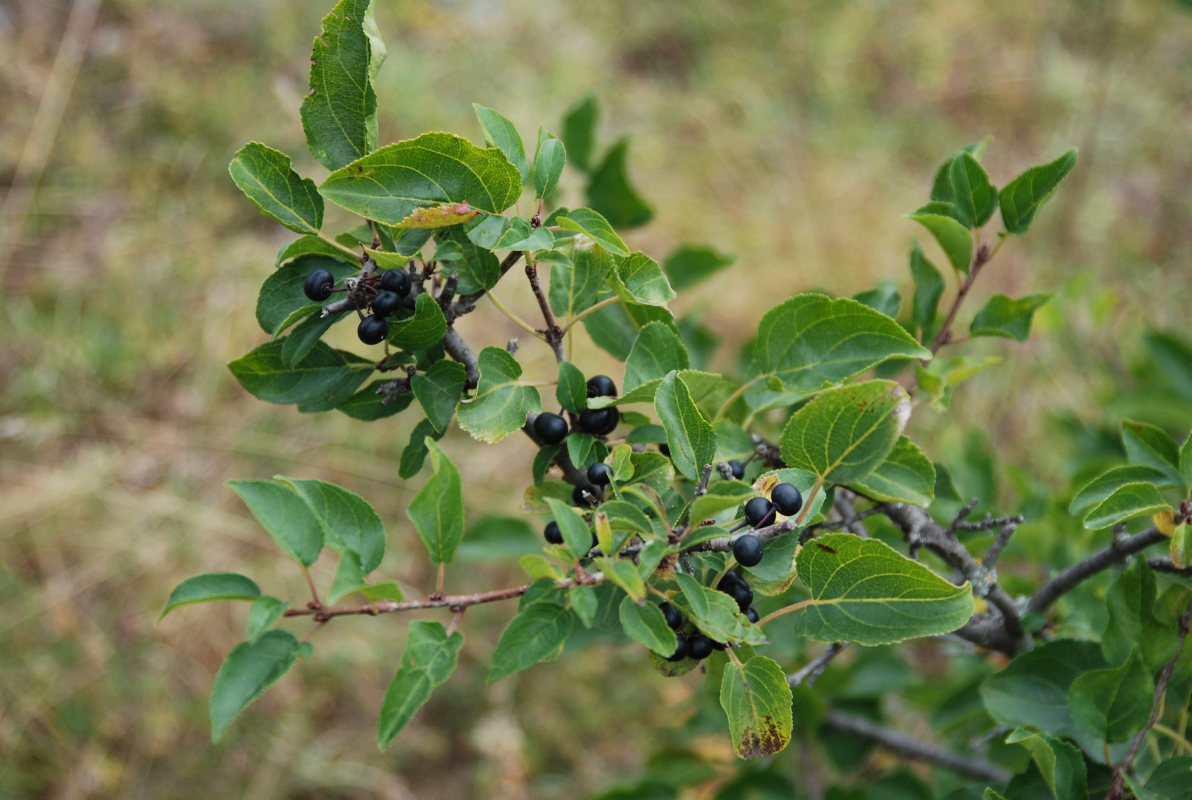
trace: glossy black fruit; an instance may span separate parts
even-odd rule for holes
[[[611,469],[606,463],[598,462],[590,465],[587,470],[588,481],[595,485],[600,486],[609,485],[611,478]]]
[[[408,273],[403,270],[395,269],[386,271],[382,274],[380,285],[383,290],[394,292],[400,297],[406,295],[409,290],[411,281]]]
[[[608,422],[599,430],[599,435],[609,435],[615,430],[620,421],[620,411],[614,407],[610,407],[606,410],[610,412]]]
[[[587,393],[588,397],[615,397],[617,394],[616,386],[608,376],[598,375],[591,378],[587,381]]]
[[[334,279],[331,273],[325,269],[316,269],[309,274],[304,282],[304,293],[310,299],[316,301],[326,300],[332,293],[334,285]]]
[[[780,483],[771,491],[771,499],[779,512],[785,516],[792,516],[798,513],[803,505],[803,498],[799,489],[790,483]]]
[[[536,436],[543,444],[552,445],[561,443],[566,437],[568,433],[568,424],[562,417],[556,414],[546,412],[538,415],[532,425]]]
[[[712,640],[700,633],[695,633],[688,640],[688,656],[699,661],[710,656],[714,649]]]
[[[658,449],[660,453],[669,458],[671,453],[668,444],[664,443],[658,444]]]
[[[668,602],[661,602],[659,607],[663,614],[667,624],[672,630],[678,630],[684,622],[684,618],[681,612],[673,605]]]
[[[739,564],[744,567],[751,567],[757,565],[762,560],[764,553],[764,544],[758,537],[751,534],[745,534],[738,537],[733,544],[733,554]]]
[[[745,611],[753,602],[753,591],[745,581],[735,572],[729,571],[721,580],[717,586],[718,590],[727,594],[737,602],[741,611]]]
[[[728,466],[729,466],[734,479],[739,480],[743,479],[744,475],[744,465],[739,460],[733,459],[728,462]]]
[[[376,316],[368,316],[361,321],[358,327],[358,336],[363,343],[370,344],[376,344],[382,341],[386,338],[388,331],[388,324],[384,318]]]
[[[560,529],[556,521],[551,521],[545,526],[544,535],[546,541],[552,544],[562,544],[563,540]]]
[[[573,490],[573,504],[579,506],[587,506],[592,505],[598,502],[601,496],[600,490],[592,484],[579,484]],[[590,499],[585,499],[584,494],[590,495]]]
[[[601,436],[610,423],[615,427],[615,423],[613,415],[616,409],[610,408],[586,409],[581,412],[579,418],[579,427],[585,432]]]
[[[773,521],[773,516],[774,506],[771,501],[763,497],[754,497],[745,504],[744,511],[746,521],[753,527],[760,527],[764,525],[769,524]]]
[[[745,610],[744,613],[746,617],[750,622],[755,623],[759,621],[760,617],[756,609],[751,606]]]
[[[688,640],[682,636],[677,636],[677,646],[675,652],[665,660],[672,662],[683,661],[688,655]]]
[[[385,317],[397,310],[401,304],[401,298],[394,292],[387,290],[383,290],[376,295],[372,302],[372,307],[373,311],[376,316]]]

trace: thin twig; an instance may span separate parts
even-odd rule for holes
[[[532,263],[527,263],[525,269],[533,293],[538,303],[544,319],[546,341],[552,348],[558,362],[566,360],[562,344],[564,336],[564,332],[559,326],[550,306],[539,279],[536,265]]]
[[[849,646],[847,642],[836,642],[831,644],[819,655],[803,668],[787,677],[788,685],[793,689],[805,682],[809,689],[816,679],[821,675],[836,656]]]
[[[1111,566],[1123,563],[1126,557],[1154,544],[1165,541],[1165,536],[1154,526],[1142,532],[1128,536],[1114,536],[1110,545],[1069,567],[1054,577],[1034,594],[1027,603],[1027,609],[1032,612],[1040,613],[1046,610],[1061,596],[1089,577]]]
[[[463,364],[465,368],[466,380],[465,389],[475,388],[478,384],[479,378],[477,356],[470,348],[454,328],[448,328],[442,339],[442,343],[447,354],[454,360]]]

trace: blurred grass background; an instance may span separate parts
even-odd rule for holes
[[[264,341],[253,317],[256,293],[287,233],[257,214],[226,177],[226,162],[248,139],[292,152],[298,170],[319,180],[324,171],[305,152],[297,108],[306,88],[309,48],[328,0],[5,0],[0,3],[0,184],[6,187],[0,257],[0,604],[0,798],[312,797],[579,797],[637,773],[652,748],[675,738],[705,754],[715,769],[733,769],[726,735],[717,728],[681,730],[702,690],[695,679],[666,681],[650,671],[638,647],[593,646],[485,689],[486,661],[510,607],[469,611],[462,668],[386,754],[374,748],[375,709],[401,655],[402,620],[345,620],[315,637],[316,653],[247,712],[218,746],[210,745],[205,698],[222,658],[242,635],[246,607],[194,606],[154,623],[172,585],[198,571],[235,570],[253,575],[267,593],[302,602],[304,585],[222,483],[231,478],[288,474],[336,481],[374,502],[390,526],[391,548],[381,571],[416,593],[432,586],[403,511],[411,493],[394,466],[413,419],[368,424],[262,404],[241,391],[223,364]],[[1069,415],[1090,431],[1114,421],[1148,327],[1185,333],[1192,291],[1192,12],[1172,0],[1078,0],[1037,3],[921,2],[680,3],[382,2],[376,16],[390,55],[378,81],[382,143],[442,129],[480,138],[471,102],[502,110],[531,142],[538,124],[557,132],[563,111],[588,91],[601,102],[600,147],[631,136],[630,173],[658,214],[628,240],[658,258],[685,241],[737,254],[737,265],[679,299],[727,341],[726,369],[764,310],[792,292],[817,286],[843,295],[892,279],[910,296],[905,264],[912,235],[945,263],[905,215],[924,201],[936,165],[961,145],[993,136],[983,160],[996,184],[1078,145],[1081,163],[1026,238],[1008,243],[980,283],[980,296],[1056,292],[1027,345],[985,345],[1007,362],[959,391],[953,415],[981,428],[1000,462],[1025,468],[1051,490],[1067,490],[1066,451],[1048,420]],[[481,449],[454,432],[445,443],[465,473],[469,517],[516,512],[533,450],[520,439]],[[449,569],[448,588],[464,592],[518,581],[509,565],[470,562]],[[966,442],[922,411],[916,437],[937,460],[962,451]],[[465,337],[499,345],[519,330],[485,311],[460,323]],[[520,354],[530,373],[550,374],[548,350],[528,341]],[[1185,408],[1155,392],[1154,415],[1171,424]],[[530,318],[533,307],[519,285],[498,292]],[[589,374],[615,365],[580,345]],[[336,331],[336,343],[356,350],[351,331]]]

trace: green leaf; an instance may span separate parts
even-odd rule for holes
[[[322,21],[322,35],[315,39],[311,58],[310,91],[301,105],[301,118],[309,150],[316,159],[329,169],[334,170],[370,152],[377,144],[376,96],[371,81],[372,42],[364,30],[365,16],[370,0],[341,0]]]
[[[1127,483],[1116,490],[1105,499],[1090,509],[1084,517],[1083,524],[1086,529],[1094,530],[1109,527],[1142,516],[1149,516],[1162,511],[1170,510],[1171,506],[1164,501],[1157,488],[1152,483]]]
[[[346,257],[344,253],[334,246],[318,236],[312,235],[304,235],[287,244],[280,249],[275,260],[275,266],[280,266],[285,262],[304,255],[313,254],[327,256],[337,260],[344,261]],[[320,209],[323,203],[320,196],[318,200]]]
[[[645,325],[638,334],[625,365],[624,390],[628,392],[651,381],[665,377],[671,371],[688,369],[689,363],[687,351],[679,336],[672,327],[660,322],[652,322]]]
[[[591,629],[595,620],[599,605],[599,599],[593,586],[580,585],[569,588],[569,601],[571,609],[586,628]]]
[[[272,627],[283,616],[288,604],[282,600],[269,596],[260,596],[254,600],[249,613],[247,629],[247,640],[250,645],[256,643],[264,633]]]
[[[671,372],[663,379],[656,392],[654,403],[656,412],[666,432],[672,459],[677,470],[690,480],[698,480],[704,466],[714,461],[716,450],[716,436],[711,424],[705,419],[691,398],[691,394],[684,380],[675,372]]]
[[[567,112],[563,120],[562,129],[562,137],[571,161],[580,170],[586,172],[590,169],[595,143],[595,130],[598,117],[598,108],[595,96],[589,93]]]
[[[648,601],[639,604],[626,596],[619,605],[619,616],[622,628],[628,636],[653,651],[664,657],[668,657],[674,653],[677,647],[677,639],[673,630],[668,627],[664,615],[656,604]]]
[[[794,613],[798,634],[822,642],[849,641],[869,646],[893,643],[912,638],[950,633],[965,624],[973,614],[973,597],[969,584],[956,586],[877,539],[864,539],[848,534],[836,533],[817,537],[802,548],[797,558],[798,579],[809,589],[810,598],[798,604],[801,608]]]
[[[322,336],[330,327],[341,319],[346,312],[324,316],[320,314],[308,316],[293,328],[289,335],[285,338],[281,354],[283,363],[291,367],[301,362],[310,352],[320,340]]]
[[[1176,486],[1182,485],[1183,479],[1180,468],[1181,456],[1176,444],[1166,432],[1154,425],[1125,419],[1121,426],[1121,438],[1129,461],[1134,464],[1145,465],[1164,472],[1167,481]]]
[[[981,686],[980,693],[987,711],[997,723],[1011,727],[1034,727],[1056,736],[1080,736],[1080,730],[1071,717],[1068,705],[1069,690],[1074,680],[1085,671],[1106,666],[1096,642],[1053,640],[1038,645],[1032,650],[1018,656],[1004,668],[988,677]]]
[[[570,263],[556,262],[551,265],[551,275],[548,296],[553,313],[563,316],[572,316],[590,307],[596,302],[601,286],[614,267],[613,258],[602,250],[581,251],[574,252]]]
[[[491,289],[500,279],[500,263],[490,247],[477,243],[471,235],[481,228],[475,228],[468,233],[463,226],[444,229],[436,232],[436,258],[441,258],[440,254],[445,253],[452,244],[459,248],[459,259],[441,266],[449,271],[453,270],[458,277],[457,294],[464,295]],[[499,220],[503,218],[490,216],[487,220]]]
[[[623,300],[630,301],[650,306],[664,306],[677,296],[657,262],[640,252],[635,252],[628,257],[617,262],[616,273],[619,283],[617,289]]]
[[[622,302],[602,308],[584,317],[583,322],[585,329],[595,344],[622,362],[626,359],[640,329],[651,321],[661,321],[674,326],[673,315],[664,307],[642,305]]]
[[[261,525],[275,541],[286,555],[304,567],[309,567],[318,557],[323,547],[324,537],[322,525],[301,497],[289,487],[279,483],[261,480],[231,480],[226,484],[235,491]]]
[[[285,339],[266,343],[228,364],[229,369],[245,389],[259,399],[276,404],[298,403],[334,388],[352,372],[341,354],[321,342],[317,343],[306,357],[292,366],[287,365],[282,358]]]
[[[1158,601],[1155,575],[1143,559],[1135,559],[1118,577],[1107,593],[1105,600],[1107,612],[1105,626],[1098,639],[1103,653],[1109,664],[1121,664],[1127,661],[1136,647],[1140,647],[1144,665],[1152,672],[1158,671],[1173,655],[1177,646],[1177,629],[1175,617],[1164,614]]]
[[[1132,483],[1148,483],[1163,488],[1171,485],[1165,472],[1146,465],[1123,465],[1111,469],[1095,478],[1078,491],[1069,505],[1069,512],[1076,516],[1081,516],[1088,510],[1103,501],[1123,486]]]
[[[565,545],[577,559],[586,556],[592,547],[592,533],[588,524],[578,512],[563,502],[554,498],[546,498],[547,502],[551,510],[554,520],[558,525]]]
[[[583,374],[578,367],[568,361],[563,361],[558,364],[559,371],[556,389],[556,399],[565,410],[577,415],[586,407],[587,395],[586,381]]]
[[[1052,162],[1029,169],[1014,179],[1001,190],[999,197],[1002,219],[1008,233],[1021,235],[1027,231],[1039,209],[1077,163],[1077,150],[1071,149]]]
[[[801,294],[793,297],[766,313],[760,322],[754,352],[763,379],[767,376],[777,377],[786,389],[798,392],[810,392],[853,377],[890,358],[931,358],[931,353],[920,345],[895,321],[854,300],[829,298],[820,294]]]
[[[853,299],[891,318],[897,317],[900,309],[902,300],[901,295],[894,283],[889,281],[881,281],[877,287],[854,294]]]
[[[958,270],[966,274],[969,272],[973,243],[972,234],[958,220],[940,214],[915,212],[906,217],[919,223],[929,231],[943,250],[951,264]]]
[[[1165,758],[1148,776],[1144,785],[1140,785],[1138,779],[1129,775],[1125,776],[1127,783],[1139,800],[1192,800],[1192,756],[1181,755]]]
[[[600,165],[592,170],[587,189],[587,197],[589,205],[604,216],[612,226],[619,228],[630,228],[643,225],[653,219],[654,211],[629,182],[626,165],[628,148],[628,139],[622,139],[609,149]]]
[[[426,413],[428,419],[438,432],[445,432],[455,411],[466,382],[466,370],[463,364],[446,359],[442,359],[432,364],[425,374],[415,374],[410,379],[411,389]]]
[[[890,502],[901,502],[924,507],[928,506],[934,498],[935,470],[932,463],[915,444],[905,436],[900,436],[887,458],[867,477],[851,485],[853,489],[876,500]]]
[[[727,716],[734,747],[738,756],[744,759],[755,759],[776,753],[785,748],[790,741],[793,726],[792,693],[782,669],[775,661],[763,656],[754,656],[743,664],[734,659],[725,665],[720,688],[720,703]]]
[[[240,643],[228,654],[215,679],[209,704],[209,711],[212,728],[212,743],[218,742],[233,719],[267,689],[281,679],[292,666],[302,648],[296,638],[287,631],[274,629],[265,633],[254,643]]]
[[[1181,447],[1179,453],[1179,471],[1183,481],[1183,485],[1185,489],[1192,489],[1192,433],[1190,433]]]
[[[447,329],[447,322],[442,310],[437,301],[428,293],[418,294],[415,304],[414,314],[406,319],[390,319],[388,341],[397,347],[412,352],[426,351],[441,340]]]
[[[318,188],[322,196],[348,210],[376,221],[391,225],[399,224],[418,207],[448,203],[464,203],[491,214],[499,214],[515,202],[521,190],[520,173],[497,148],[480,149],[461,137],[445,133],[428,133],[416,138],[383,147],[331,173]]]
[[[479,382],[475,396],[459,405],[457,412],[459,426],[477,440],[492,443],[499,441],[510,433],[524,427],[529,413],[538,413],[541,409],[541,399],[537,388],[521,385],[518,381],[523,371],[513,356],[500,347],[484,347],[478,357]]]
[[[701,585],[689,575],[676,572],[675,579],[681,590],[681,595],[671,599],[699,630],[713,640],[721,642],[743,642],[747,644],[764,644],[767,640],[763,631],[748,621],[740,612],[736,602],[726,594]]]
[[[365,574],[372,572],[380,565],[385,552],[387,537],[383,522],[369,503],[360,496],[337,485],[316,479],[298,479],[281,476],[274,478],[289,487],[302,499],[321,524],[326,544],[339,552],[345,549],[357,554]]]
[[[971,154],[962,151],[952,161],[949,167],[949,180],[952,191],[952,202],[961,214],[961,222],[971,228],[979,228],[989,220],[998,205],[998,195],[982,166]]]
[[[382,401],[386,398],[378,392],[388,380],[377,380],[355,393],[346,401],[335,408],[350,417],[364,421],[371,421],[392,416],[406,409],[414,401],[414,395],[410,392],[399,395],[387,403]]]
[[[1012,339],[1021,342],[1028,338],[1033,315],[1036,310],[1048,302],[1052,296],[1048,294],[1030,295],[1015,299],[997,293],[988,302],[975,316],[970,327],[970,333],[974,336],[998,336]]]
[[[314,234],[321,228],[323,216],[323,202],[312,180],[303,178],[292,169],[290,156],[257,142],[250,142],[238,151],[228,167],[231,178],[259,211],[289,229],[299,233]]]
[[[368,378],[376,367],[370,363],[359,364],[355,355],[341,351],[340,355],[353,363],[340,378],[314,394],[299,401],[297,408],[301,413],[312,413],[332,410],[352,397],[354,393]]]
[[[329,270],[337,284],[342,284],[343,279],[359,272],[359,265],[349,265],[336,258],[320,255],[302,255],[276,270],[266,278],[262,285],[257,299],[256,316],[261,328],[272,336],[276,336],[288,321],[292,325],[291,315],[314,304],[304,295],[303,284],[309,274],[317,269]],[[341,295],[333,295],[334,300]]]
[[[1136,649],[1129,659],[1117,668],[1091,670],[1080,675],[1073,681],[1068,698],[1069,711],[1074,721],[1092,735],[1111,743],[1128,740],[1147,723],[1153,701],[1154,683],[1139,653]]]
[[[539,128],[537,148],[534,163],[534,172],[536,196],[539,200],[550,196],[555,190],[567,160],[567,153],[563,141],[549,133],[545,129]]]
[[[160,620],[175,608],[194,603],[222,600],[254,600],[262,594],[256,583],[249,578],[237,573],[206,573],[189,578],[181,582],[171,593],[158,618]]]
[[[874,380],[823,391],[791,416],[780,437],[781,455],[787,466],[812,472],[826,482],[848,483],[864,480],[889,456],[910,416],[909,398],[901,386],[892,381]]]
[[[668,256],[662,266],[672,287],[679,291],[699,283],[732,264],[736,260],[733,256],[721,254],[709,247],[688,245],[682,245]]]
[[[629,257],[629,250],[613,229],[607,220],[598,212],[589,208],[579,208],[570,210],[567,215],[559,218],[558,223],[563,229],[576,231],[584,234],[599,246],[616,256]]]
[[[510,220],[510,227],[502,234],[494,249],[530,251],[548,250],[554,246],[554,236],[547,227],[532,227],[530,222],[523,218],[517,217]]]
[[[438,433],[430,421],[423,419],[416,425],[410,435],[409,442],[402,452],[399,465],[399,477],[406,479],[411,478],[421,470],[428,450],[426,439],[429,437],[435,440],[442,438],[442,434]]]
[[[639,601],[645,598],[647,593],[644,582],[631,561],[610,558],[601,556],[595,559],[594,563],[602,570],[606,578],[622,590],[634,601]]]
[[[456,668],[464,637],[457,631],[448,635],[442,623],[426,620],[416,620],[410,623],[409,632],[401,663],[385,694],[378,717],[377,738],[378,748],[383,751],[428,700],[433,689],[445,683]]]
[[[431,459],[432,473],[427,482],[408,506],[407,515],[413,523],[429,553],[432,566],[449,563],[464,534],[464,511],[460,473],[454,464],[431,438],[427,437],[424,441]]]
[[[486,145],[498,148],[518,170],[523,183],[529,178],[529,164],[526,156],[523,142],[512,122],[500,113],[473,102],[473,108],[483,131]]]
[[[739,481],[730,480],[728,481],[718,481],[709,486],[707,492],[694,500],[691,507],[690,518],[693,525],[697,525],[704,520],[714,517],[724,511],[737,508],[743,503],[757,494],[750,485]],[[687,546],[689,542],[685,541],[683,545]]]
[[[1078,748],[1071,744],[1054,737],[1020,729],[1010,733],[1004,741],[1022,745],[1028,750],[1053,796],[1059,800],[1088,800],[1087,771],[1084,759]]]
[[[1149,357],[1154,366],[1154,371],[1170,384],[1173,390],[1188,402],[1192,402],[1192,345],[1173,334],[1150,331],[1143,337]]]
[[[945,281],[934,265],[927,259],[916,241],[913,245],[909,260],[914,287],[914,293],[912,301],[912,325],[926,333],[932,326],[936,318],[939,301],[945,288]]]
[[[535,602],[523,606],[501,634],[493,655],[487,683],[491,684],[519,671],[554,657],[566,641],[572,631],[575,617],[563,602],[552,593]]]

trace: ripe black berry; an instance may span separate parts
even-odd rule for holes
[[[734,571],[729,571],[721,580],[717,586],[718,590],[727,594],[736,601],[741,611],[745,611],[753,602],[753,591],[745,581]]]
[[[739,564],[744,567],[751,567],[757,565],[762,559],[764,552],[764,544],[760,539],[752,534],[745,534],[738,537],[733,543],[733,554]]]
[[[665,443],[661,443],[658,447],[659,452],[665,456],[670,457],[671,452],[669,446]]]
[[[611,408],[604,408],[600,409],[586,409],[581,412],[579,418],[579,427],[585,432],[601,436],[607,427],[611,431],[610,422],[615,427],[616,421],[613,416],[615,409]]]
[[[678,630],[684,622],[684,618],[681,612],[673,605],[668,602],[661,602],[659,607],[663,614],[667,624],[672,630]]]
[[[616,397],[617,393],[616,387],[612,380],[608,377],[603,375],[599,375],[591,377],[587,382],[587,393],[588,397]]]
[[[710,656],[714,649],[711,639],[701,633],[695,633],[688,640],[688,656],[699,661]]]
[[[383,290],[374,297],[372,303],[372,307],[373,311],[376,316],[385,317],[397,310],[401,304],[401,299],[396,293],[388,290]]]
[[[408,273],[403,270],[397,269],[385,271],[381,277],[380,285],[383,290],[394,292],[400,297],[408,293],[410,286],[410,278]]]
[[[590,484],[579,484],[573,490],[573,504],[579,506],[585,506],[597,503],[601,497],[600,490],[596,487]],[[592,499],[585,499],[585,493]]]
[[[593,484],[599,486],[603,486],[610,483],[611,475],[611,469],[606,463],[598,462],[590,465],[587,470],[588,480]]]
[[[544,535],[546,541],[552,544],[562,544],[563,540],[560,529],[556,521],[551,521],[545,526]]]
[[[759,621],[760,617],[756,609],[751,606],[746,609],[744,613],[747,619],[751,622],[756,624]]]
[[[316,301],[326,300],[331,295],[334,285],[334,279],[331,273],[325,269],[316,269],[307,276],[304,283],[304,293],[310,299]]]
[[[559,444],[565,439],[568,433],[568,426],[566,421],[559,415],[547,412],[538,415],[533,424],[534,433],[540,441],[547,445]]]
[[[675,662],[684,660],[688,655],[689,646],[686,638],[681,635],[677,637],[677,646],[675,652],[665,660]]]
[[[759,527],[772,521],[773,517],[774,505],[770,501],[763,497],[754,497],[745,504],[745,520],[753,527]]]
[[[388,324],[384,318],[376,316],[368,316],[361,321],[358,327],[358,336],[363,343],[370,344],[376,344],[384,340],[388,333]]]
[[[739,480],[743,479],[744,475],[744,465],[739,460],[733,459],[728,462],[728,466],[729,466],[734,479]]]
[[[771,491],[771,498],[778,512],[786,516],[791,516],[797,514],[803,506],[803,498],[798,488],[788,483],[780,483]]]

